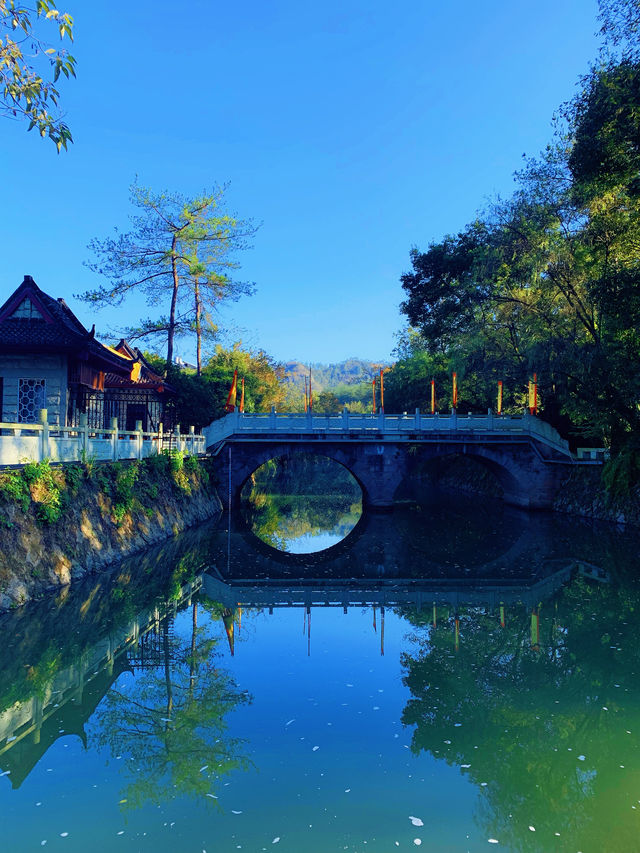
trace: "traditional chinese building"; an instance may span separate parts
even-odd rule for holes
[[[115,416],[120,430],[134,430],[136,421],[142,421],[143,431],[156,431],[161,423],[166,427],[171,426],[173,390],[147,363],[140,352],[123,340],[115,347],[107,347],[95,339],[95,327],[87,331],[63,300],[53,298],[40,289],[29,275],[0,308],[0,420],[12,423],[35,423],[40,409],[47,408],[50,425],[77,426],[81,414],[87,414],[89,426],[97,429],[109,427]]]

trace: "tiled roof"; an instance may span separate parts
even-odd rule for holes
[[[154,371],[144,357],[141,351],[137,348],[133,348],[126,340],[122,339],[115,347],[109,348],[129,359],[132,364],[137,362],[140,366],[138,377],[134,378],[136,372],[132,373],[131,379],[128,380],[110,373],[105,374],[105,387],[117,387],[132,386],[138,388],[153,388],[160,392],[175,393],[175,389],[161,376]]]
[[[0,308],[0,352],[24,351],[41,352],[86,353],[118,373],[126,372],[129,368],[126,359],[108,349],[94,339],[94,330],[87,331],[62,299],[55,299],[41,290],[30,276],[26,276],[21,284]],[[11,317],[12,312],[28,297],[42,316],[28,319]]]

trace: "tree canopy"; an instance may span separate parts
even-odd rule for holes
[[[201,343],[205,330],[215,331],[215,312],[222,301],[238,299],[242,295],[254,292],[254,284],[233,280],[230,272],[238,268],[237,252],[248,247],[257,227],[249,220],[241,220],[225,211],[225,187],[219,187],[191,198],[179,193],[158,193],[134,183],[130,188],[130,201],[138,213],[131,216],[131,230],[121,234],[116,228],[114,237],[92,240],[89,247],[96,259],[86,264],[90,269],[108,279],[109,283],[84,293],[78,297],[98,308],[108,305],[119,305],[134,293],[142,293],[151,309],[160,306],[168,313],[144,318],[138,326],[126,328],[123,333],[130,339],[166,339],[166,361],[168,370],[173,363],[174,343],[177,336],[195,333],[197,341],[198,373],[201,369]]]
[[[73,41],[73,20],[71,16],[58,10],[53,0],[36,0],[34,8],[23,7],[12,0],[0,0],[0,116],[28,121],[28,130],[37,129],[41,136],[51,139],[59,151],[73,141],[69,127],[63,120],[58,104],[59,92],[56,84],[61,74],[66,78],[75,77],[75,59],[66,50],[53,47],[45,37],[46,29],[42,23],[56,29],[61,41],[66,36]]]
[[[636,40],[640,9],[637,0],[602,0],[603,32],[617,44],[621,55],[604,55],[583,79],[578,95],[560,111],[555,138],[538,158],[530,158],[516,175],[517,189],[510,198],[498,200],[459,233],[431,243],[425,251],[411,250],[412,270],[401,277],[406,296],[401,309],[414,329],[410,352],[405,349],[387,383],[392,396],[401,374],[420,376],[423,408],[427,398],[428,380],[437,375],[441,387],[457,369],[463,401],[484,407],[494,402],[498,380],[504,380],[506,405],[523,406],[528,382],[537,373],[542,415],[578,443],[605,443],[616,448],[630,445],[640,426],[640,377],[634,367],[640,354],[640,261],[640,62],[635,45],[622,44],[631,34]]]

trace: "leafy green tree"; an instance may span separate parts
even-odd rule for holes
[[[66,36],[73,41],[73,20],[71,16],[58,10],[53,0],[36,0],[34,8],[23,7],[12,0],[0,0],[0,86],[2,93],[0,100],[0,114],[6,117],[27,120],[29,124],[28,130],[36,128],[42,137],[47,137],[53,141],[59,151],[73,141],[69,127],[62,119],[58,107],[59,92],[56,85],[61,73],[66,78],[75,77],[75,59],[65,50],[54,48],[41,33],[39,18],[56,28],[61,40]]]
[[[338,396],[332,390],[324,390],[314,397],[313,404],[313,411],[319,414],[334,414],[339,412],[341,408]]]
[[[286,388],[281,379],[281,368],[268,354],[261,350],[254,352],[242,349],[241,343],[236,343],[231,349],[217,345],[213,356],[205,363],[199,376],[194,371],[173,369],[168,373],[170,383],[177,393],[175,402],[177,421],[185,427],[192,425],[200,428],[209,424],[215,419],[224,416],[224,409],[233,379],[234,371],[238,370],[238,385],[237,406],[241,398],[241,379],[245,381],[245,411],[269,411],[272,406],[280,407],[285,398]],[[159,356],[145,351],[145,358],[158,372],[166,368],[166,362]]]
[[[132,340],[162,338],[167,340],[166,362],[169,369],[173,362],[175,336],[196,332],[198,351],[198,370],[201,369],[201,345],[203,330],[203,312],[215,312],[221,301],[253,292],[253,284],[233,281],[228,272],[238,267],[234,254],[247,247],[257,228],[250,220],[240,220],[223,211],[225,186],[189,199],[180,193],[154,192],[135,183],[130,187],[130,201],[139,212],[131,217],[132,230],[101,240],[96,238],[88,245],[96,259],[87,264],[91,270],[109,279],[109,284],[87,292],[78,297],[98,308],[108,305],[119,305],[132,293],[143,293],[149,306],[165,305],[169,314],[145,319],[136,327],[126,329],[124,334]]]

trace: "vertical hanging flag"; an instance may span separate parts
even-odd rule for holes
[[[237,395],[237,368],[234,372],[233,379],[230,391],[227,400],[225,407],[225,412],[231,412],[235,411]]]
[[[453,382],[452,401],[452,405],[453,409],[457,409],[458,399],[457,376],[457,372],[453,372]]]
[[[244,376],[241,380],[241,396],[239,410],[242,414],[244,412],[245,396],[245,381]]]
[[[433,378],[431,381],[431,415],[435,414],[435,402],[436,404],[435,395],[435,381]]]
[[[307,378],[305,375],[304,380],[305,385],[304,396],[304,408],[305,414],[308,410],[308,399],[307,382]]]
[[[384,369],[380,368],[380,410],[383,415],[384,413],[384,389],[383,370]]]
[[[501,379],[498,383],[498,393],[497,408],[497,412],[500,416],[502,414],[503,402],[503,382]]]
[[[529,410],[532,415],[537,415],[537,375],[535,372],[533,375],[533,381],[529,380]]]
[[[376,380],[375,375],[372,379],[372,399],[373,413],[375,416],[377,407],[376,404]]]
[[[313,403],[312,390],[311,369],[310,367],[309,370],[309,411],[312,411]]]

